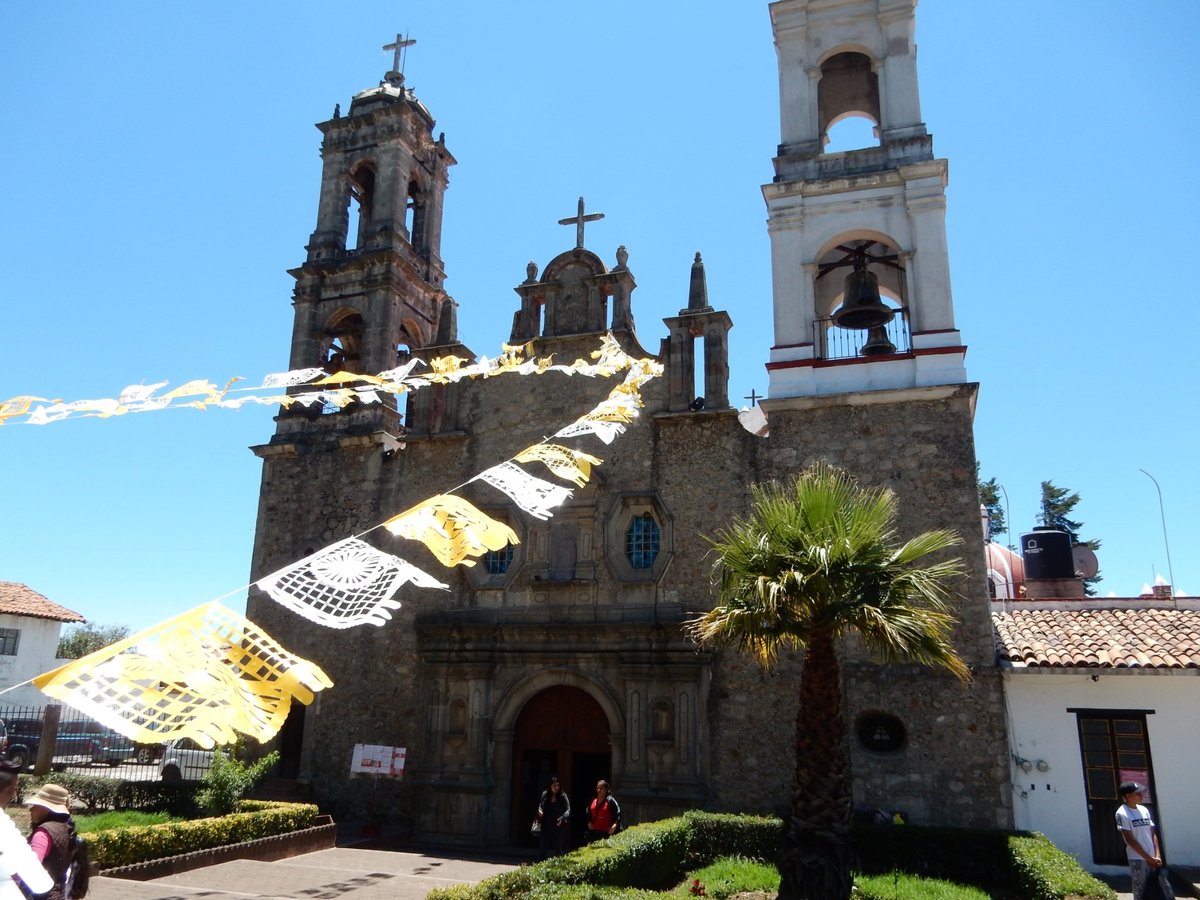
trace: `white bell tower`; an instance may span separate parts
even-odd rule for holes
[[[776,0],[770,7],[780,72],[781,134],[773,182],[764,186],[773,264],[774,341],[768,365],[770,399],[965,383],[965,348],[954,323],[945,228],[946,160],[934,158],[932,142],[920,115],[914,35],[916,0]],[[830,127],[855,115],[874,122],[877,144],[843,152],[825,152]]]

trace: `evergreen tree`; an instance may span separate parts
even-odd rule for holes
[[[55,656],[60,659],[77,659],[88,655],[128,636],[129,628],[121,625],[105,626],[88,623],[67,626],[60,639]]]
[[[1060,488],[1051,481],[1042,481],[1041,488],[1042,521],[1044,525],[1069,533],[1072,545],[1081,544],[1096,552],[1101,546],[1101,540],[1082,540],[1079,534],[1084,524],[1070,517],[1081,498],[1078,493],[1065,488]],[[1098,574],[1083,579],[1086,596],[1095,596],[1097,592],[1096,587],[1102,577]]]
[[[994,476],[985,481],[978,475],[978,463],[977,466],[978,486],[981,504],[986,508],[989,516],[988,541],[996,541],[1000,535],[1007,533],[1007,525],[1005,513],[1001,501],[1000,486]]]

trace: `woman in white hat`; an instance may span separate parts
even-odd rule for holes
[[[72,865],[75,861],[75,825],[70,815],[68,790],[58,785],[46,782],[26,803],[30,810],[30,818],[33,829],[29,841],[33,850],[54,882],[54,887],[46,896],[46,900],[63,900],[67,894],[72,873]]]

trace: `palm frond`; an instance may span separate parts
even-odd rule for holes
[[[770,667],[783,647],[805,647],[817,628],[836,634],[858,632],[866,644],[885,659],[913,661],[945,668],[962,677],[967,672],[950,643],[954,621],[949,584],[965,570],[956,558],[920,565],[925,558],[958,545],[961,540],[949,530],[933,530],[895,547],[898,501],[891,489],[860,486],[850,475],[826,463],[815,463],[786,486],[773,483],[751,486],[751,510],[707,539],[714,552],[712,583],[717,595],[717,607],[685,626],[696,642],[735,645]]]

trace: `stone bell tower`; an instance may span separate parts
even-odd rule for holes
[[[450,167],[456,162],[444,145],[444,135],[433,138],[434,119],[398,71],[400,49],[408,44],[397,39],[395,64],[378,86],[356,94],[345,117],[336,106],[332,118],[317,125],[324,137],[321,148],[323,166],[316,228],[308,242],[306,262],[290,272],[296,279],[290,368],[319,367],[372,374],[392,368],[407,359],[409,352],[436,342],[440,330],[443,341],[454,338],[454,306],[442,287],[445,275],[440,254],[443,201]],[[317,416],[313,410],[293,410],[280,418],[280,435],[296,431],[385,428],[394,434],[397,412],[383,404],[350,407],[341,414]]]
[[[937,159],[920,112],[914,34],[916,0],[778,0],[770,6],[780,73],[781,135],[773,182],[765,186],[773,264],[775,338],[769,365],[771,398],[964,383],[964,348],[953,318],[945,226],[946,159]],[[858,116],[874,122],[878,144],[845,152],[825,153],[830,128],[845,118]]]
[[[1005,828],[1012,821],[1003,701],[987,599],[972,422],[978,385],[968,382],[951,298],[945,217],[946,160],[936,158],[920,109],[916,71],[915,0],[775,0],[770,8],[780,76],[781,132],[773,182],[764,186],[772,253],[774,341],[768,362],[769,395],[761,404],[770,426],[763,457],[783,481],[802,463],[821,458],[846,469],[866,486],[890,488],[899,500],[898,530],[905,540],[932,529],[950,529],[962,538],[956,550],[966,573],[953,584],[954,646],[974,674],[967,686],[918,665],[881,665],[850,643],[843,648],[844,713],[857,739],[850,742],[855,804],[908,812],[918,821]],[[827,153],[830,131],[850,117],[867,118],[875,127],[872,145]],[[891,733],[890,744],[875,738]]]

